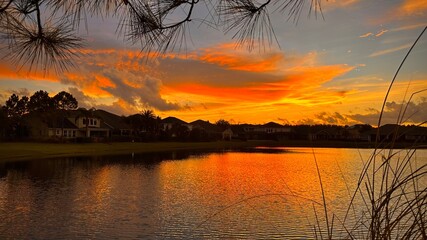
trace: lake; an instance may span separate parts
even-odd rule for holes
[[[350,200],[350,195],[355,187],[364,162],[368,159],[372,151],[368,149],[300,148],[259,148],[250,150],[214,152],[177,152],[120,156],[78,157],[0,163],[0,239],[74,239],[78,238],[105,239],[117,238],[186,239],[236,238],[241,239],[301,239],[314,238],[313,227],[316,223],[315,211],[321,224],[324,216],[321,191],[314,158],[317,158],[329,211],[342,219]],[[417,165],[427,163],[427,150],[418,150],[412,159]],[[406,150],[394,150],[400,155],[405,156]],[[355,205],[363,207],[363,203],[356,199]],[[345,233],[337,228],[337,237]]]

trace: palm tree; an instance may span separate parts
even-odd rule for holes
[[[149,133],[152,133],[154,129],[154,123],[156,119],[156,117],[153,111],[148,109],[144,109],[146,110],[143,110],[141,115],[142,125],[145,131]]]

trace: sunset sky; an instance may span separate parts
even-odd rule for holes
[[[322,2],[324,18],[307,17],[308,13],[301,15],[298,24],[286,20],[286,16],[270,11],[273,26],[279,43],[249,51],[244,48],[237,48],[231,34],[226,35],[193,20],[190,27],[191,39],[187,43],[187,48],[177,52],[170,52],[150,61],[145,58],[138,45],[132,45],[123,40],[123,36],[116,33],[118,18],[88,18],[88,31],[81,27],[79,34],[87,40],[84,49],[80,49],[81,56],[77,61],[78,67],[59,75],[20,71],[5,58],[0,63],[0,99],[1,105],[13,93],[29,96],[39,89],[47,90],[51,96],[63,90],[70,92],[76,97],[81,107],[103,109],[121,115],[137,113],[144,109],[152,109],[160,117],[175,116],[189,122],[199,119],[214,121],[224,119],[234,123],[265,123],[271,121],[294,124],[308,123],[347,124],[365,123],[376,124],[387,88],[397,68],[412,44],[427,24],[427,0],[405,0],[401,1],[383,0],[331,0]],[[385,115],[385,122],[395,122],[403,101],[408,99],[413,92],[427,89],[427,33],[420,40],[402,69],[389,97]],[[406,113],[407,123],[419,123],[427,120],[427,91],[414,95]]]

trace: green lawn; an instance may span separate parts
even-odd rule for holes
[[[222,142],[164,142],[142,143],[132,143],[128,142],[124,143],[87,143],[83,144],[67,143],[24,143],[20,142],[6,143],[0,143],[0,161],[24,160],[29,159],[37,159],[57,157],[68,156],[78,156],[101,155],[123,154],[130,153],[156,152],[180,150],[193,150],[204,149],[209,150],[246,147],[265,146],[274,146],[278,144],[271,141],[252,141],[244,142],[236,141],[226,142],[220,141]]]

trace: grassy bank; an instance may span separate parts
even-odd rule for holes
[[[73,156],[114,155],[132,153],[157,152],[181,150],[211,150],[232,149],[261,146],[270,147],[316,147],[339,148],[373,148],[372,143],[339,142],[331,141],[319,141],[315,142],[305,141],[286,141],[282,142],[272,141],[219,141],[215,142],[161,142],[139,143],[122,142],[110,143],[85,143],[81,144],[71,143],[46,143],[24,142],[18,142],[0,143],[0,161],[9,161],[60,157]],[[409,147],[404,145],[393,147],[404,148]]]
[[[0,161],[8,161],[49,158],[71,156],[107,155],[111,155],[132,153],[156,152],[182,150],[211,150],[228,149],[248,147],[265,146],[278,146],[278,142],[268,141],[250,141],[244,142],[240,141],[236,141],[227,142],[223,141],[219,142],[163,142],[141,143],[132,143],[128,142],[122,143],[87,143],[83,144],[65,143],[43,143],[23,142],[0,143]]]

